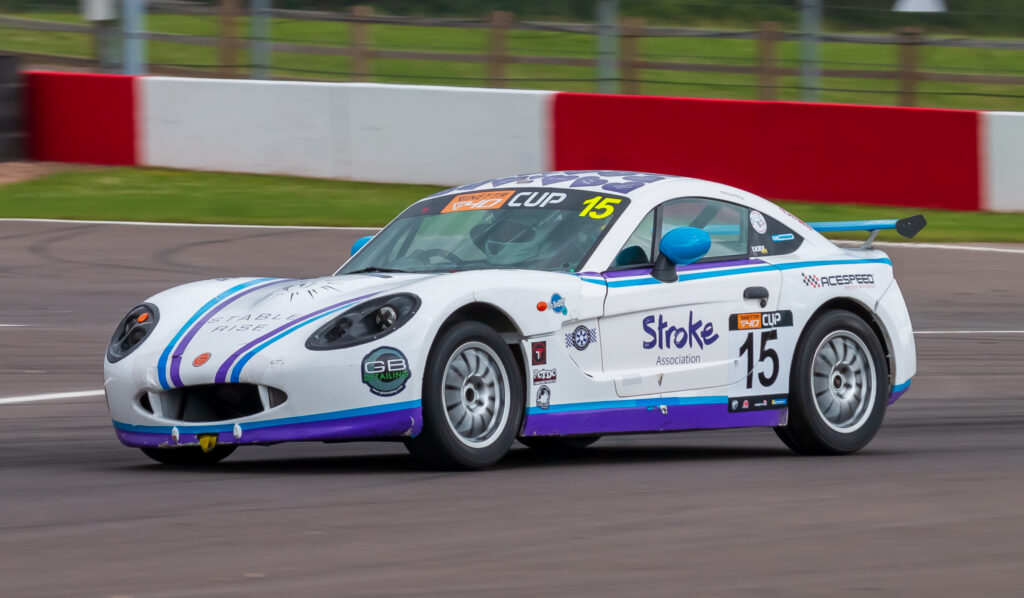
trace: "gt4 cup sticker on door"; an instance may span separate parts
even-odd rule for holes
[[[730,380],[740,380],[730,387],[729,397],[740,397],[748,399],[748,406],[743,408],[743,401],[734,409],[730,399],[730,411],[734,412],[758,409],[780,408],[786,405],[773,404],[772,400],[784,399],[788,392],[789,369],[795,340],[792,311],[787,310],[730,314],[729,319],[729,337],[730,355],[733,360]],[[760,396],[775,392],[780,394],[770,396]],[[762,399],[768,403],[762,405]]]
[[[387,397],[400,393],[405,387],[411,375],[406,356],[400,350],[390,347],[381,347],[372,351],[363,358],[361,366],[362,380],[369,388],[370,392],[378,396]]]

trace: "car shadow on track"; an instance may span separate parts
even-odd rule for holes
[[[542,452],[518,446],[490,470],[506,470],[523,468],[578,467],[585,466],[636,463],[667,463],[757,460],[787,458],[799,458],[784,447],[675,446],[667,445],[605,446],[597,445],[585,449],[558,453]],[[318,456],[275,456],[270,452],[262,453],[258,459],[253,459],[251,454],[241,451],[219,464],[203,467],[178,467],[154,464],[134,465],[132,469],[151,471],[159,470],[168,471],[176,470],[224,475],[241,474],[306,475],[356,473],[420,473],[437,471],[420,463],[407,454],[391,451],[387,454],[369,454]]]

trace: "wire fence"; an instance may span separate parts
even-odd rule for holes
[[[253,34],[254,17],[242,9],[240,0],[223,0],[218,4],[162,0],[149,3],[148,31],[129,35],[147,42],[148,71],[157,74],[228,77],[256,76],[281,79],[403,82],[594,91],[610,84],[625,93],[795,100],[810,87],[799,75],[808,62],[798,52],[806,37],[775,22],[758,23],[756,27],[730,30],[650,24],[637,17],[624,17],[617,25],[614,76],[599,68],[601,58],[595,47],[602,28],[596,23],[533,21],[499,10],[480,17],[378,14],[367,6],[355,6],[346,12],[281,8],[265,11],[270,33],[266,38]],[[825,100],[990,109],[1024,109],[1024,40],[927,33],[917,28],[904,27],[896,31],[879,33],[831,32],[820,35],[821,58],[811,61],[822,77],[811,88]],[[122,32],[114,25],[84,23],[68,10],[0,13],[0,53],[18,54],[28,65],[59,66],[87,70],[118,70]],[[854,10],[849,6],[829,6],[829,10]]]

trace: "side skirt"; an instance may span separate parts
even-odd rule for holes
[[[556,436],[677,431],[753,427],[778,427],[788,424],[788,410],[785,405],[785,397],[773,397],[778,402],[773,407],[771,397],[764,408],[749,407],[743,410],[743,401],[753,401],[762,397],[744,397],[733,399],[723,396],[712,397],[660,398],[584,403],[553,406],[547,411],[533,406],[527,410],[522,432],[522,436]],[[734,410],[732,401],[738,401]]]

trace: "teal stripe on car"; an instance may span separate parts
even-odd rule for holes
[[[207,312],[219,303],[238,292],[255,285],[275,280],[273,277],[255,279],[232,287],[220,293],[199,308],[179,330],[168,344],[158,360],[158,376],[161,387],[165,389],[171,388],[168,380],[167,365],[174,347],[189,328]]]

